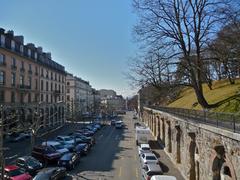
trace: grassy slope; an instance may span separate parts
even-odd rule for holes
[[[210,90],[205,83],[203,87],[204,91],[204,94],[207,100],[210,104],[219,102],[220,101],[224,101],[224,103],[218,107],[213,110],[213,111],[224,112],[235,112],[240,113],[240,79],[238,79],[234,85],[230,85],[228,81],[226,80],[221,81],[217,81],[213,83],[213,90]],[[181,93],[179,98],[173,102],[168,105],[170,107],[175,107],[193,109],[202,109],[200,105],[198,104],[195,106],[192,105],[197,102],[195,94],[192,88],[185,88]],[[232,96],[237,96],[235,95],[239,95],[238,97],[234,97]]]

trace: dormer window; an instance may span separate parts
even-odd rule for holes
[[[11,50],[15,50],[15,41],[13,40],[11,40]]]
[[[34,55],[35,61],[37,58],[37,52],[35,52]]]
[[[28,49],[28,56],[31,57],[31,51],[32,50]]]
[[[20,52],[23,53],[24,49],[23,45],[20,45]]]
[[[5,46],[5,36],[3,35],[1,35],[1,46]]]

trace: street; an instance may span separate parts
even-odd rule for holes
[[[76,166],[74,170],[68,172],[66,180],[71,179],[76,180],[74,179],[103,180],[113,179],[120,180],[124,180],[141,179],[141,169],[139,163],[139,158],[137,154],[137,148],[135,144],[135,135],[133,118],[133,113],[129,112],[125,115],[121,117],[125,125],[124,129],[115,129],[115,127],[108,124],[102,127],[102,129],[95,134],[96,143],[91,150],[87,155],[82,157],[78,166]],[[14,163],[17,157],[25,155],[30,154],[30,140],[26,140],[26,141],[14,143],[6,143],[5,146],[10,148],[10,151],[5,152],[6,164],[10,164]],[[180,174],[171,163],[164,153],[163,150],[160,152],[158,145],[155,144],[154,149],[155,154],[159,157],[160,163],[165,174],[174,175],[180,179],[183,179]],[[63,127],[53,132],[48,135],[37,140],[37,144],[38,144],[47,139],[54,139],[58,135],[66,135],[76,129],[80,128],[83,124],[72,124],[68,123]]]

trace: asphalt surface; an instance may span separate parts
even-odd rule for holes
[[[121,117],[125,125],[124,129],[115,129],[115,127],[108,124],[102,127],[95,135],[96,143],[91,150],[87,155],[82,157],[78,166],[76,166],[74,170],[68,172],[66,180],[134,180],[138,180],[142,178],[141,174],[141,170],[139,162],[139,158],[137,154],[137,148],[135,144],[135,135],[134,126],[133,113],[129,112],[125,115]],[[4,146],[10,148],[6,152],[5,150],[6,164],[10,164],[14,163],[17,157],[25,155],[30,154],[30,140],[25,140],[25,141],[14,143],[5,143]],[[159,154],[160,164],[164,165],[164,174],[173,175],[177,177],[181,176],[164,152],[164,151],[159,148],[157,143],[155,143],[154,148],[154,152]],[[83,126],[82,124],[74,124],[68,123],[63,127],[41,138],[37,138],[36,145],[47,139],[54,139],[58,135],[66,135],[71,132]]]

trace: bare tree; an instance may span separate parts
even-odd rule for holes
[[[178,60],[182,67],[180,68],[185,70],[181,71],[184,78],[178,82],[191,85],[194,89],[197,98],[202,107],[206,108],[210,108],[215,105],[209,105],[204,96],[202,85],[204,81],[203,75],[204,61],[202,58],[202,54],[207,45],[214,37],[214,35],[219,29],[225,21],[229,11],[230,11],[230,0],[156,0],[134,0],[134,8],[139,18],[139,22],[134,29],[136,40],[143,43],[146,48],[159,44],[164,48],[170,47],[175,51],[172,51],[172,57],[175,57],[175,60]]]

